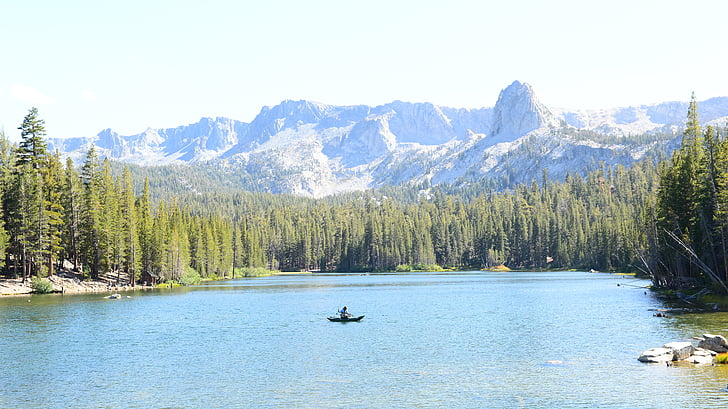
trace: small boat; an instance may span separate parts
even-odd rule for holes
[[[329,321],[334,322],[355,322],[359,321],[364,318],[364,315],[360,315],[362,316],[358,316],[354,317],[355,316],[347,317],[336,316],[332,317],[332,316],[327,317]]]

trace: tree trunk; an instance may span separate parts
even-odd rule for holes
[[[25,283],[29,276],[29,269],[26,252],[25,245],[23,245],[22,254],[21,256],[22,260],[23,279],[23,283]]]

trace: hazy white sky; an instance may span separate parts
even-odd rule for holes
[[[197,122],[202,116],[222,116],[250,122],[264,105],[274,106],[284,99],[305,99],[334,105],[381,104],[397,100],[470,108],[494,106],[500,91],[515,80],[530,83],[544,105],[572,109],[636,105],[671,100],[688,100],[693,90],[699,100],[728,95],[728,0],[622,0],[600,1],[578,0],[438,0],[263,0],[259,1],[221,0],[192,1],[118,0],[36,0],[32,1],[4,1],[0,6],[0,126],[13,140],[19,137],[18,127],[32,105],[38,107],[49,137],[91,136],[108,127],[125,134]]]

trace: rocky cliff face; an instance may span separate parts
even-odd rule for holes
[[[548,109],[538,101],[530,85],[515,81],[501,92],[493,110],[493,121],[488,138],[494,142],[507,142],[512,141],[536,130],[558,126],[558,121]]]
[[[626,135],[680,128],[687,112],[687,101],[596,111],[580,111],[550,110],[539,101],[530,85],[516,81],[501,91],[494,108],[464,109],[441,107],[428,103],[410,103],[397,101],[379,106],[333,106],[307,101],[284,101],[275,107],[264,107],[251,123],[225,118],[204,118],[194,124],[166,129],[149,129],[139,134],[123,136],[107,128],[92,138],[50,139],[49,146],[80,162],[93,142],[100,155],[111,159],[146,165],[158,165],[172,163],[207,163],[232,172],[267,175],[268,190],[316,196],[383,185],[420,182],[447,183],[485,178],[498,178],[508,184],[540,180],[544,171],[556,179],[571,171],[587,171],[601,161],[608,165],[620,163],[626,165],[641,158],[649,149],[656,149],[656,143],[612,144],[573,137],[575,130],[589,130],[595,134]],[[702,119],[723,125],[728,114],[728,98],[714,98],[699,104]],[[674,147],[675,140],[658,142],[667,150]]]

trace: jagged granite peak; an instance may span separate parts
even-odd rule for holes
[[[386,116],[389,129],[399,143],[416,143],[424,145],[438,145],[458,137],[449,119],[438,106],[431,103],[412,103],[400,101],[396,101],[376,108]]]
[[[111,147],[119,144],[124,143],[124,137],[118,133],[109,128],[103,130],[98,133],[95,142],[97,146],[107,147]]]
[[[516,139],[538,129],[552,125],[557,125],[558,121],[548,109],[538,101],[532,88],[529,84],[516,81],[501,91],[493,110],[493,120],[489,135],[490,141],[504,142]]]
[[[258,114],[248,126],[245,132],[241,133],[237,144],[224,152],[220,152],[218,156],[224,159],[248,152],[269,141],[274,136],[285,130],[295,130],[302,125],[311,124],[318,124],[330,117],[340,108],[306,100],[285,100],[273,107],[263,106]]]
[[[601,110],[571,111],[547,108],[538,101],[530,85],[516,81],[501,92],[493,108],[449,108],[427,103],[393,102],[372,107],[366,105],[336,106],[303,100],[286,100],[272,107],[265,106],[250,124],[226,118],[203,118],[196,123],[174,128],[150,129],[135,135],[122,136],[108,128],[91,138],[49,139],[49,146],[79,163],[92,144],[96,144],[99,156],[142,165],[201,163],[222,170],[221,180],[229,176],[231,184],[237,186],[243,181],[254,181],[254,186],[238,186],[264,191],[317,196],[394,184],[421,183],[462,183],[489,178],[502,181],[504,187],[543,178],[543,171],[557,179],[569,172],[585,172],[601,162],[609,166],[617,164],[628,165],[656,148],[669,152],[680,144],[666,138],[676,138],[687,113],[687,101]],[[713,121],[722,127],[728,118],[728,98],[719,97],[698,103],[702,122]],[[652,131],[660,137],[649,143],[629,137]],[[620,135],[619,144],[613,142],[612,135]],[[591,138],[591,133],[607,136]],[[574,137],[581,130],[589,131]]]
[[[165,129],[158,132],[159,139],[155,139],[148,131],[143,136],[160,145],[164,145],[167,151],[175,152],[191,144],[197,146],[201,149],[206,150],[214,150],[227,149],[236,144],[241,133],[244,133],[248,125],[232,119],[221,117],[215,118],[203,118],[196,123],[191,125]]]
[[[264,106],[251,124],[251,128],[262,135],[271,136],[284,129],[289,129],[302,124],[306,124],[317,123],[331,112],[334,107],[320,103],[304,100],[295,101],[291,100],[285,100],[273,107]]]
[[[227,118],[218,117],[216,118],[202,118],[197,123],[171,128],[158,129],[150,128],[141,133],[132,135],[122,135],[110,129],[104,129],[95,136],[88,138],[49,139],[49,146],[67,154],[76,161],[80,160],[93,143],[100,156],[105,156],[111,159],[146,165],[176,162],[199,162],[219,156],[220,152],[230,149],[238,143],[238,137],[246,132],[248,124]]]
[[[378,116],[372,116],[355,123],[349,132],[343,136],[341,140],[332,142],[324,148],[323,152],[331,157],[339,158],[342,163],[348,167],[355,167],[369,163],[384,155],[388,154],[395,149],[397,144],[396,137],[391,131],[389,125],[390,115],[380,115]]]
[[[111,129],[107,129],[98,134],[98,140],[95,144],[99,147],[109,151],[111,156],[116,157],[128,157],[131,151],[129,142],[121,135]],[[153,130],[147,130],[147,132],[154,132]]]

